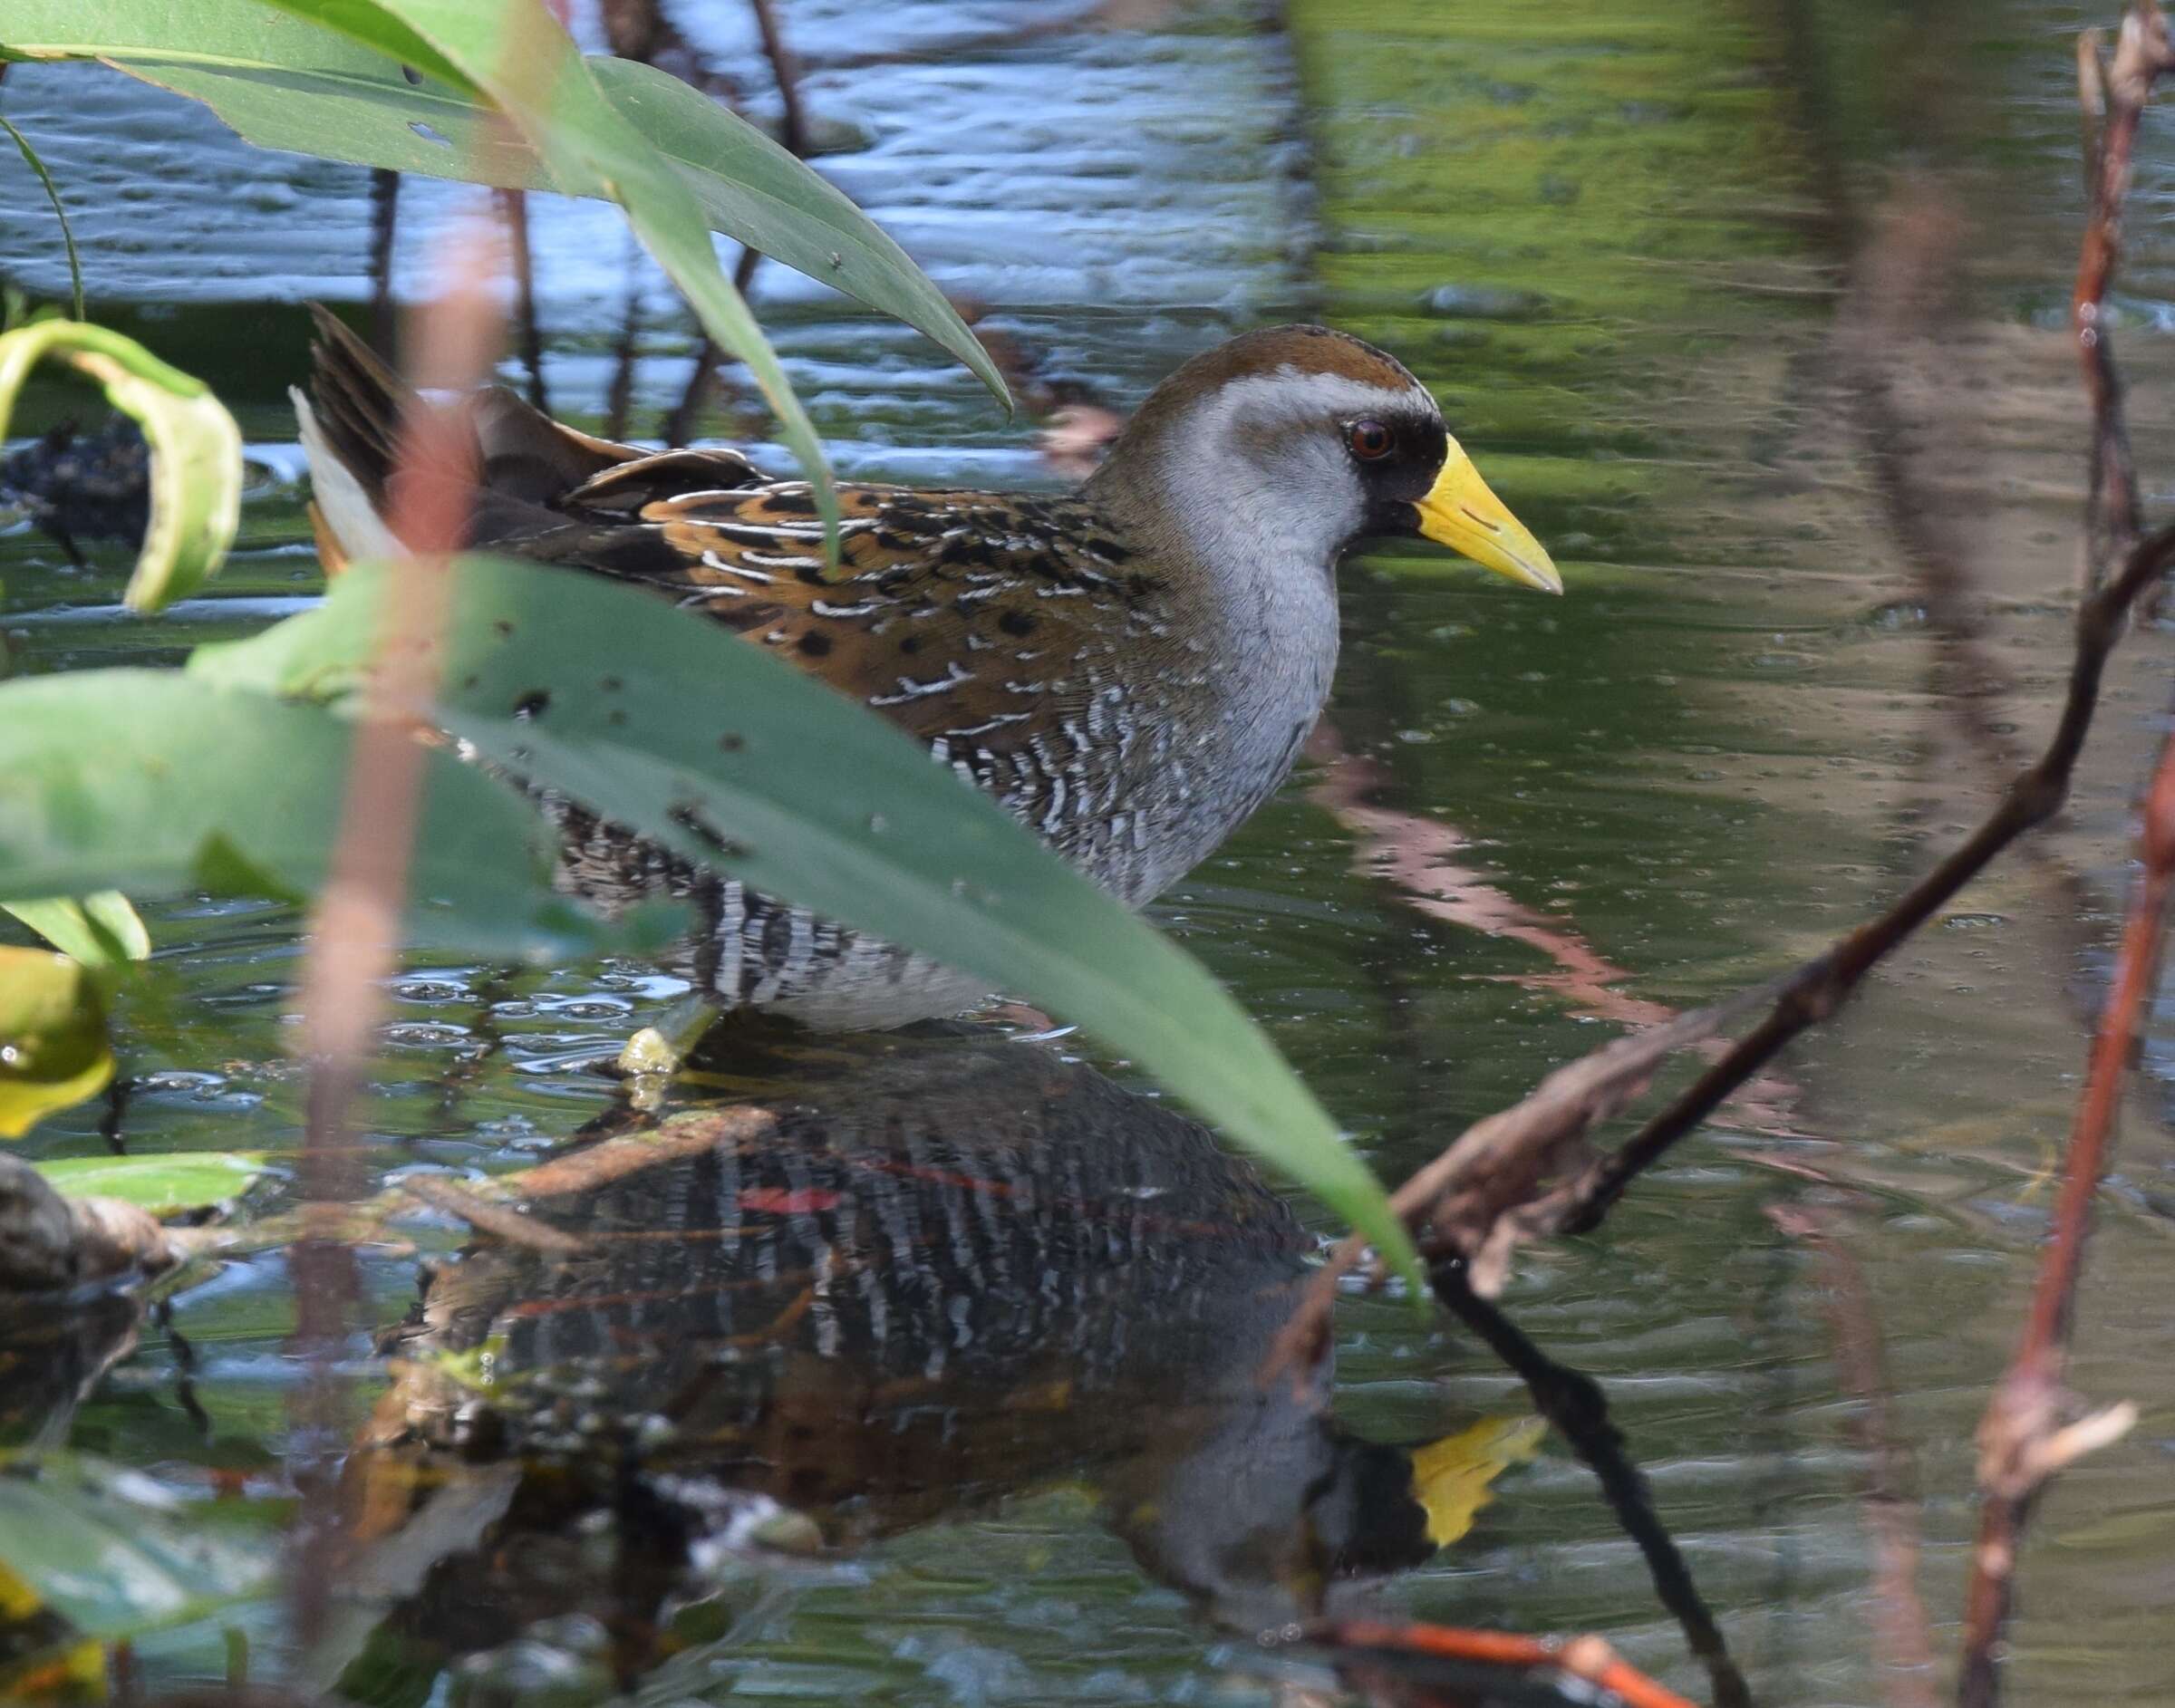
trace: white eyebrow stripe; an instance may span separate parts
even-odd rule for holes
[[[1434,398],[1418,383],[1391,389],[1337,373],[1304,372],[1287,365],[1267,374],[1257,374],[1229,381],[1211,394],[1218,413],[1228,420],[1242,414],[1272,413],[1310,420],[1327,415],[1358,417],[1417,410],[1431,416],[1437,412]]]

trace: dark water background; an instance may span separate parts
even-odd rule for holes
[[[1413,555],[1349,565],[1336,744],[1155,913],[1237,990],[1388,1178],[1624,1025],[1708,1000],[1794,960],[1889,897],[1973,822],[2050,719],[2066,663],[2083,432],[2062,320],[2077,224],[2072,6],[1759,0],[1290,5],[1271,23],[1237,7],[1138,5],[1070,24],[1061,5],[784,4],[810,108],[851,144],[823,166],[931,271],[1058,372],[1123,404],[1184,355],[1250,323],[1321,317],[1389,346],[1424,377],[1496,487],[1557,555],[1571,596],[1546,602]],[[1839,1382],[1832,1272],[1779,1211],[1817,1213],[1863,1283],[1887,1364],[1889,1432],[1912,1453],[1937,1653],[1951,1654],[1971,1522],[1972,1427],[2017,1327],[2125,883],[2128,806],[2164,703],[2162,628],[2141,626],[2117,661],[2072,814],[1918,938],[1765,1088],[1645,1180],[1598,1235],[1527,1255],[1504,1302],[1552,1356],[1596,1375],[1758,1699],[1781,1705],[1879,1701],[1861,1412]],[[29,671],[167,659],[293,608],[317,586],[284,391],[305,364],[304,298],[356,301],[367,288],[368,175],[240,147],[205,111],[107,72],[13,67],[0,95],[64,188],[98,313],[219,387],[259,461],[237,554],[210,594],[151,624],[119,613],[120,560],[77,571],[34,533],[0,536],[5,634]],[[729,1639],[689,1650],[644,1690],[655,1701],[875,1694],[893,1703],[1268,1701],[1231,1647],[1061,1485],[918,1527],[857,1554],[841,1581],[795,1585]],[[2066,1475],[2038,1512],[2015,1635],[2016,1700],[2049,1703],[2165,1701],[2175,1569],[2175,1388],[2167,1347],[2172,1037],[2151,1037],[2085,1284],[2075,1385],[2143,1408],[2133,1434]],[[361,1110],[375,1167],[498,1171],[536,1160],[608,1105],[613,1087],[580,1066],[662,1016],[678,989],[633,964],[521,971],[419,962],[400,983],[382,1068]],[[270,906],[168,903],[146,910],[160,954],[121,1022],[130,1149],[294,1149],[304,1085],[291,1057],[297,919]],[[1453,1624],[1603,1633],[1636,1663],[1697,1694],[1705,1679],[1587,1473],[1555,1443],[1509,1473],[1464,1542],[1386,1588],[1387,1605]],[[842,473],[930,483],[1049,484],[1030,436],[918,339],[772,265],[756,297]],[[159,1334],[81,1410],[73,1440],[188,1490],[286,1440],[292,1298],[280,1263],[242,1263],[179,1301],[212,1440],[185,1428]],[[1465,1337],[1362,1300],[1339,1316],[1338,1414],[1372,1434],[1416,1440],[1524,1406],[1522,1388]],[[631,262],[613,212],[538,200],[531,216],[553,406],[593,423],[607,390]],[[2120,326],[2149,501],[2168,490],[2175,151],[2148,122]],[[653,434],[687,375],[691,333],[654,275],[634,266],[648,303],[633,431]],[[0,192],[0,254],[32,289],[63,288],[49,216],[15,174]],[[686,31],[764,110],[765,77],[738,5],[682,5]],[[398,280],[423,286],[434,233],[472,192],[412,180],[404,191]],[[395,1320],[415,1288],[411,1260],[367,1261],[367,1320]],[[32,1154],[98,1153],[98,1108],[48,1121]],[[186,1676],[208,1664],[185,1633],[145,1663]]]

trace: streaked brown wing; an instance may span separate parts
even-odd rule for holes
[[[663,591],[870,705],[925,742],[942,741],[963,760],[1003,755],[1088,706],[1102,678],[1096,661],[1109,642],[1136,625],[1160,623],[1160,584],[1130,568],[1132,555],[1080,501],[866,487],[841,488],[841,566],[826,571],[821,523],[807,485],[682,491],[643,504],[628,520],[582,519],[523,545],[524,555],[577,565]],[[628,478],[631,465],[601,475],[597,485]]]

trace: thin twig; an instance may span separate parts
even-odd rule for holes
[[[1473,1666],[1559,1674],[1615,1698],[1630,1708],[1694,1708],[1688,1701],[1624,1663],[1606,1642],[1595,1635],[1557,1639],[1422,1624],[1397,1625],[1369,1620],[1349,1619],[1323,1622],[1304,1629],[1303,1640],[1351,1657],[1370,1652],[1377,1656],[1444,1661]]]
[[[478,1230],[511,1245],[553,1256],[570,1256],[588,1250],[588,1241],[509,1206],[481,1196],[440,1176],[411,1175],[400,1182],[405,1192]]]
[[[373,169],[371,177],[371,231],[369,265],[371,290],[371,343],[381,351],[393,347],[396,328],[392,287],[392,256],[395,241],[401,173],[389,169]]]
[[[2105,298],[2120,257],[2122,214],[2130,180],[2135,135],[2154,80],[2175,63],[2165,17],[2155,0],[2137,0],[2124,17],[2112,63],[2087,95],[2099,95],[2104,104],[2094,162],[2089,216],[2072,299],[2071,319],[2094,424],[2087,492],[2085,585],[2096,588],[2110,565],[2124,555],[2141,531],[2135,471],[2122,407],[2122,385],[2107,337]],[[2080,72],[2086,62],[2086,49],[2080,45]],[[2091,63],[2097,68],[2096,43],[2090,51]]]
[[[1965,1646],[1958,1696],[1965,1708],[1991,1708],[2000,1690],[1996,1657],[2008,1614],[2018,1542],[2038,1491],[2047,1479],[2074,1457],[2117,1436],[2135,1420],[2135,1408],[2122,1405],[2073,1422],[2075,1402],[2062,1385],[2083,1250],[2141,1017],[2153,995],[2175,874],[2175,733],[2162,743],[2146,801],[2140,839],[2143,866],[2125,925],[2114,980],[2092,1048],[2088,1075],[2066,1150],[2052,1240],[2045,1251],[2019,1349],[1994,1392],[1978,1433],[1980,1516],[1965,1607]]]
[[[782,104],[780,140],[795,156],[805,159],[808,150],[808,132],[799,92],[798,65],[779,27],[771,0],[749,0]]]
[[[1595,1226],[1629,1182],[1701,1122],[1740,1084],[1805,1028],[1832,1016],[1869,971],[1947,903],[2016,838],[2054,816],[2067,800],[2074,768],[2093,719],[2104,663],[2122,633],[2130,606],[2175,563],[2175,528],[2163,528],[2135,545],[2117,574],[2084,601],[2077,614],[2077,641],[2068,692],[2055,731],[2041,758],[2016,778],[1999,805],[1974,834],[1878,919],[1856,929],[1788,977],[1767,1018],[1618,1151],[1593,1164],[1568,1195],[1560,1229],[1579,1232]]]
[[[642,300],[641,251],[630,230],[626,237],[626,294],[621,325],[615,341],[613,373],[607,391],[603,432],[607,439],[621,440],[626,438],[632,409],[634,374],[643,324]]]
[[[749,0],[782,106],[779,140],[797,159],[807,159],[810,143],[798,87],[798,67],[778,24],[770,0]],[[667,419],[664,430],[668,446],[687,444],[708,398],[721,352],[712,340],[704,334],[698,348],[695,365],[679,401]],[[744,245],[735,268],[734,288],[745,297],[763,257],[758,250]]]
[[[1594,1476],[1611,1511],[1645,1561],[1659,1600],[1677,1620],[1689,1647],[1708,1671],[1716,1708],[1749,1708],[1752,1694],[1693,1578],[1687,1562],[1655,1511],[1648,1481],[1629,1455],[1622,1434],[1611,1419],[1603,1388],[1593,1377],[1553,1361],[1494,1304],[1476,1296],[1454,1266],[1433,1277],[1436,1294],[1501,1361],[1524,1382],[1536,1408]]]
[[[2125,629],[2131,606],[2175,563],[2175,527],[2141,538],[2125,553],[2119,571],[2082,601],[2067,694],[2054,731],[2039,758],[2018,776],[1980,828],[1886,911],[1774,983],[1634,1038],[1620,1039],[1555,1075],[1525,1101],[1477,1123],[1392,1198],[1430,1257],[1464,1257],[1474,1263],[1473,1285],[1485,1295],[1499,1287],[1516,1243],[1553,1233],[1587,1230],[1597,1225],[1631,1181],[1703,1121],[1802,1031],[1832,1015],[1869,972],[2020,836],[2054,816],[2066,801],[2075,764],[2092,725],[2106,661]],[[1769,1007],[1765,1018],[1614,1153],[1594,1157],[1585,1150],[1585,1134],[1643,1089],[1666,1053],[1711,1035],[1756,1005]],[[1350,1268],[1358,1254],[1348,1244],[1334,1256],[1313,1308],[1296,1314],[1275,1355],[1286,1361],[1310,1333],[1319,1334],[1330,1279]],[[2114,409],[2116,394],[2094,389],[2095,410]]]
[[[515,336],[527,382],[527,400],[540,412],[549,413],[549,403],[543,376],[541,336],[536,298],[533,255],[527,194],[519,188],[498,191],[498,203],[505,224],[516,291],[515,312]]]

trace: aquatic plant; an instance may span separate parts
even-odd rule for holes
[[[879,720],[705,622],[623,589],[466,559],[448,565],[444,657],[490,668],[435,671],[425,700],[398,710],[503,755],[517,745],[527,780],[582,800],[612,780],[614,816],[693,861],[953,962],[1086,1027],[1335,1208],[1415,1278],[1409,1242],[1367,1169],[1264,1035],[1205,971]],[[833,525],[836,503],[813,431],[753,319],[719,265],[709,230],[720,230],[920,328],[1003,392],[992,362],[933,285],[848,200],[785,148],[672,77],[628,61],[585,58],[538,0],[393,0],[359,6],[212,0],[186,17],[146,0],[27,0],[0,24],[9,57],[96,59],[205,102],[250,140],[336,159],[614,200],[718,343],[749,364]],[[379,598],[393,571],[355,570],[323,612],[282,625],[242,651],[202,655],[188,671],[93,671],[0,686],[0,894],[21,897],[205,889],[295,898],[322,894],[339,862],[350,755],[369,751],[370,697],[351,690],[392,631]],[[542,825],[510,787],[441,750],[417,751],[404,937],[528,960],[660,942],[669,922],[655,912],[608,928],[552,893]],[[238,443],[215,402],[192,434],[153,433],[154,482],[228,518],[239,478]],[[628,696],[563,729],[585,690],[614,680],[671,690]],[[32,331],[55,349],[123,350],[113,333]],[[515,702],[556,692],[560,716],[513,735]],[[217,554],[198,550],[163,574],[164,598],[196,584]],[[688,832],[687,799],[736,831],[729,840]],[[161,384],[174,399],[196,385],[168,369]],[[492,684],[490,704],[458,686],[465,678]],[[498,704],[505,668],[522,678],[514,697]],[[522,640],[511,653],[492,645],[512,625]]]

